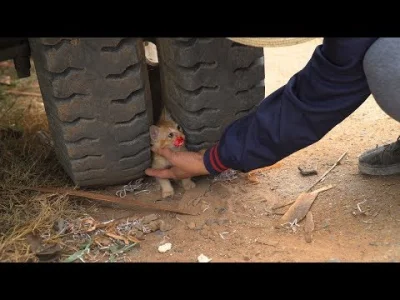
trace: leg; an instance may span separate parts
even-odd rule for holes
[[[190,178],[186,178],[188,179],[184,179],[180,182],[182,182],[182,185],[185,190],[189,190],[197,186],[196,185]]]
[[[174,190],[172,185],[169,179],[167,179],[157,178],[157,182],[159,183],[161,190],[162,198],[166,198],[170,196],[172,197],[174,194]],[[169,166],[169,162],[165,159],[157,155],[156,154],[153,158],[152,164],[152,168],[158,169],[162,169],[167,167]]]
[[[159,183],[161,188],[162,198],[166,198],[170,196],[172,197],[174,194],[174,190],[171,183],[169,179],[165,179],[157,178],[158,183]]]
[[[400,122],[400,38],[380,38],[370,47],[365,56],[363,64],[368,83],[372,94],[380,108],[391,117]],[[368,151],[359,157],[359,169],[361,173],[372,175],[387,175],[400,174],[400,138],[398,140],[388,145],[384,145]]]

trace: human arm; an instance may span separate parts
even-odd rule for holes
[[[363,60],[365,53],[377,38],[325,38],[323,44],[317,47],[307,65],[290,79],[288,83],[264,99],[254,112],[232,123],[226,128],[218,144],[207,150],[204,156],[204,163],[209,173],[215,175],[229,168],[246,172],[262,167],[271,165],[295,152],[316,142],[358,108],[369,96],[370,92],[363,68]]]
[[[321,46],[317,47],[307,65],[290,79],[288,83],[267,97],[261,102],[256,111],[230,124],[225,130],[218,144],[204,152],[204,156],[193,152],[179,154],[179,159],[175,160],[179,165],[174,164],[173,170],[150,170],[147,175],[168,178],[175,178],[172,176],[195,176],[209,174],[215,175],[229,168],[246,172],[273,164],[295,152],[316,142],[358,108],[369,96],[370,92],[363,68],[363,60],[365,53],[377,38],[326,38]],[[197,160],[189,161],[192,155],[196,155]]]

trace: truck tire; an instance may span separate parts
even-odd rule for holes
[[[165,105],[175,119],[183,129],[187,136],[187,146],[189,150],[197,151],[211,146],[219,140],[225,128],[233,121],[253,111],[264,98],[265,94],[264,77],[265,79],[263,49],[241,45],[224,38],[161,38],[157,40],[160,69],[162,95]]]
[[[144,176],[144,170],[149,167],[151,158],[149,128],[152,123],[152,103],[142,38],[81,38],[77,39],[55,38],[30,39],[30,45],[52,137],[54,141],[56,154],[63,167],[76,185],[81,187],[120,184]]]

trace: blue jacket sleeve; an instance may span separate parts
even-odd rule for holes
[[[377,38],[325,38],[322,45],[318,46],[306,66],[292,77],[286,84],[264,99],[254,112],[230,124],[225,130],[217,144],[205,152],[204,159],[205,166],[210,173],[215,175],[229,168],[246,172],[259,168],[271,165],[297,151],[318,141],[333,128],[358,108],[369,96],[370,92],[363,69],[363,59],[366,52]]]

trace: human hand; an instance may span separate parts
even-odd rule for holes
[[[184,179],[202,175],[208,175],[209,173],[206,168],[204,164],[203,159],[204,151],[199,152],[191,152],[187,151],[183,152],[176,152],[171,150],[167,148],[162,149],[152,150],[156,153],[162,156],[168,160],[172,165],[172,167],[168,169],[157,169],[149,168],[144,171],[149,176],[168,179]]]

